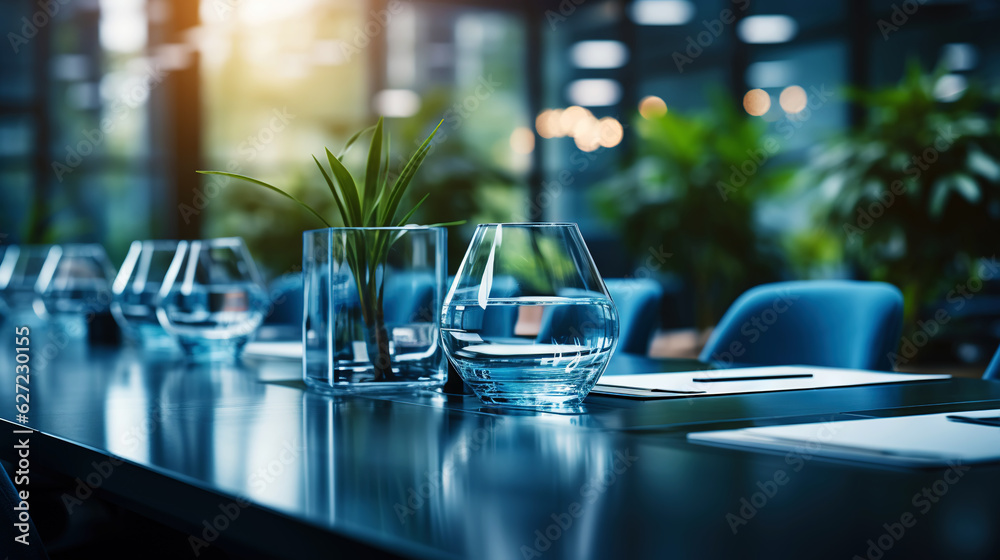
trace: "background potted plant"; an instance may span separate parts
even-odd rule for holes
[[[222,175],[253,183],[296,201],[327,228],[303,233],[303,265],[305,317],[303,334],[305,379],[309,385],[331,390],[360,390],[439,385],[444,382],[446,371],[438,340],[438,317],[443,297],[446,270],[445,233],[443,227],[464,221],[411,227],[406,223],[430,195],[426,194],[404,213],[400,206],[404,193],[429,152],[436,127],[395,176],[390,171],[390,144],[381,117],[376,125],[352,135],[338,156],[325,149],[327,167],[313,157],[332,195],[344,227],[334,227],[320,212],[283,190],[258,179],[221,171],[203,171],[199,173]],[[363,181],[356,181],[343,162],[343,157],[360,138],[371,131],[372,136]]]
[[[974,85],[949,97],[941,88],[943,71],[925,75],[917,64],[911,64],[900,84],[872,91],[849,91],[850,96],[869,110],[862,124],[830,142],[803,173],[827,200],[818,207],[820,216],[842,240],[846,258],[861,276],[895,284],[905,293],[905,324],[912,325],[922,307],[944,296],[948,290],[974,276],[976,260],[996,253],[996,224],[1000,214],[1000,121],[991,115],[990,100]]]
[[[688,116],[670,112],[651,119],[635,118],[634,128],[637,138],[635,151],[623,162],[623,170],[596,191],[597,210],[608,220],[621,225],[625,243],[636,254],[644,254],[651,248],[664,247],[673,254],[664,263],[664,268],[679,275],[694,296],[695,322],[700,329],[711,326],[738,295],[752,286],[777,279],[783,262],[769,233],[755,224],[755,213],[759,202],[786,184],[789,174],[769,161],[775,154],[765,146],[764,123],[747,117],[721,95],[715,94],[710,112]]]

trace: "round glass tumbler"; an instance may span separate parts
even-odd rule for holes
[[[112,286],[113,296],[111,307],[112,314],[127,337],[144,349],[166,351],[176,349],[176,345],[172,337],[166,332],[157,319],[156,308],[157,298],[164,279],[175,256],[180,242],[171,240],[137,240],[132,242],[128,253]]]
[[[0,299],[2,299],[5,314],[18,315],[18,321],[28,320],[28,315],[44,318],[47,316],[36,288],[39,276],[51,249],[51,245],[12,245],[6,250],[0,263]]]
[[[262,322],[267,305],[266,294],[251,256],[240,238],[220,238],[179,243],[176,252],[162,283],[157,300],[157,318],[165,330],[175,337],[186,354],[196,361],[210,361],[231,359],[236,357]]]
[[[444,303],[441,328],[445,352],[465,382],[484,403],[542,408],[572,407],[579,405],[601,376],[615,348],[618,336],[618,314],[576,224],[568,223],[510,223],[479,225]]]
[[[80,337],[85,336],[94,314],[106,312],[112,300],[111,280],[116,274],[103,246],[96,244],[65,244],[51,246],[39,275],[36,288],[40,295],[46,315],[70,335]]]

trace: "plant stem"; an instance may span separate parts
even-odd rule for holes
[[[373,382],[393,380],[392,361],[389,346],[389,337],[385,322],[383,299],[387,265],[387,251],[383,251],[382,231],[367,231],[360,234],[360,247],[355,247],[357,253],[364,256],[364,264],[355,261],[357,283],[362,312],[368,338],[369,358],[373,368],[374,375]],[[384,272],[380,284],[378,276],[380,266]],[[367,282],[362,282],[363,277]]]
[[[372,364],[375,372],[374,381],[387,381],[393,378],[391,355],[389,351],[389,342],[388,333],[385,324],[383,306],[380,297],[374,309],[375,322],[372,326],[377,350],[377,355],[372,357]]]

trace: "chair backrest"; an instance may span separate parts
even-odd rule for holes
[[[21,518],[22,504],[21,499],[2,465],[0,465],[0,507],[2,511],[0,515],[0,538],[4,539],[2,549],[6,556],[12,559],[37,560],[48,559],[47,554],[30,516],[26,522]],[[27,535],[27,545],[15,541],[15,537],[22,539]],[[27,533],[21,531],[23,523],[27,525]],[[28,504],[28,515],[32,511]]]
[[[303,278],[301,273],[288,273],[273,280],[268,287],[268,295],[271,300],[272,310],[264,319],[265,324],[288,325],[300,325],[302,321],[303,309]]]
[[[660,308],[663,295],[663,289],[659,282],[651,279],[607,279],[605,283],[618,311],[619,319],[619,339],[617,351],[633,354],[646,355],[650,342],[660,323]]]
[[[431,308],[434,295],[435,279],[431,273],[401,272],[391,276],[384,289],[383,307],[387,324],[401,324],[431,320],[436,320],[440,310]],[[273,308],[271,312],[265,319],[265,323],[271,325],[301,325],[303,310],[303,282],[301,273],[289,273],[274,280],[269,287],[269,294]],[[340,284],[334,287],[337,305],[360,307],[356,285],[345,275]]]
[[[487,316],[486,309],[467,309],[464,320],[468,328],[476,329],[479,336],[506,338],[513,337],[518,319],[518,306],[492,306]],[[493,276],[489,297],[497,299],[514,298],[522,294],[517,281],[512,276],[506,275]],[[462,293],[455,295],[460,298],[474,298],[473,292],[467,287]],[[447,280],[446,293],[451,287],[455,280],[455,276],[449,276]]]
[[[441,310],[433,306],[436,279],[431,272],[397,272],[388,276],[383,291],[383,306],[386,323],[389,325],[431,321],[438,322]]]
[[[988,365],[984,373],[983,379],[1000,381],[1000,348],[999,346],[992,359]]]
[[[659,312],[663,291],[659,283],[650,279],[607,279],[605,283],[617,310],[619,318],[619,336],[616,352],[645,355],[652,337],[659,324]],[[585,315],[586,311],[570,307],[558,309],[550,308],[543,315],[540,330],[536,340],[547,341],[551,338],[552,332],[566,331],[565,325],[585,323],[588,319]]]
[[[797,364],[892,371],[893,367],[891,356],[899,343],[902,319],[903,297],[897,288],[887,283],[838,280],[772,283],[755,287],[742,294],[729,308],[715,329],[700,356],[702,361],[760,365],[788,365]]]

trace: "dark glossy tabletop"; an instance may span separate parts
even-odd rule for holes
[[[807,452],[780,456],[703,447],[686,442],[687,432],[752,425],[1000,407],[1000,384],[971,379],[725,397],[648,401],[591,396],[580,415],[485,408],[472,396],[427,393],[378,398],[322,396],[303,389],[299,363],[245,359],[240,365],[193,366],[170,360],[151,360],[135,350],[52,344],[51,360],[40,359],[49,340],[40,330],[32,337],[35,355],[31,386],[32,467],[92,481],[104,497],[232,550],[300,558],[369,551],[416,557],[523,558],[725,558],[872,557],[869,540],[892,546],[883,558],[997,558],[1000,548],[1000,466],[959,467],[956,472],[891,470],[813,460]],[[691,369],[698,363],[616,357],[609,373]],[[13,365],[0,389],[0,418],[14,425]],[[0,358],[12,364],[13,328],[5,325]],[[13,459],[14,434],[4,429],[0,458]],[[909,512],[917,523],[899,533],[895,524]],[[945,488],[944,494],[921,498],[925,488]],[[101,462],[111,457],[123,459],[109,471]],[[218,538],[204,527],[216,523]]]

